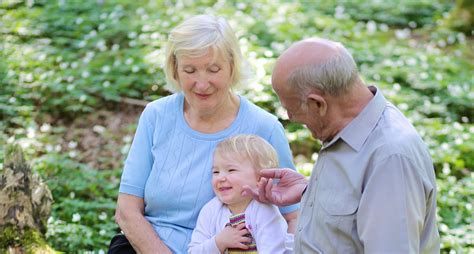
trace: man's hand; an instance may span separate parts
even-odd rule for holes
[[[255,189],[247,185],[243,186],[243,190],[242,195],[246,196],[251,195],[257,200],[263,203],[271,203],[280,206],[290,205],[298,202],[301,200],[302,194],[308,183],[305,177],[293,170],[285,168],[283,169],[277,169],[274,168],[270,169],[262,169],[260,172],[261,178]],[[279,179],[278,184],[273,184],[272,179]]]
[[[241,223],[234,227],[230,226],[226,226],[219,234],[217,234],[215,238],[216,244],[222,254],[226,249],[231,248],[248,249],[248,246],[244,243],[250,243],[252,238],[244,236],[250,233],[247,228],[245,223]]]

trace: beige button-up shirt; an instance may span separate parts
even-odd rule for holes
[[[396,107],[386,101],[382,94],[374,87],[369,87],[375,96],[359,115],[330,142],[324,143],[313,170],[308,187],[302,199],[301,212],[298,223],[295,241],[295,253],[439,253],[440,244],[436,221],[436,184],[432,161],[426,146],[411,124]]]

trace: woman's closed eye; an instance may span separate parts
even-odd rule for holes
[[[213,66],[209,68],[209,71],[212,73],[218,73],[219,72],[221,68],[217,66]]]
[[[193,68],[184,68],[183,71],[188,74],[191,74],[195,72],[195,69]]]

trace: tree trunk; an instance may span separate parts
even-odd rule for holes
[[[449,26],[455,30],[460,31],[468,35],[474,35],[474,0],[457,0],[455,7],[451,10],[447,20]]]
[[[44,235],[46,231],[47,221],[51,211],[52,197],[51,193],[46,184],[42,182],[38,176],[32,174],[31,169],[25,160],[24,155],[21,149],[18,145],[6,146],[4,168],[0,170],[0,253],[55,253],[45,242]]]

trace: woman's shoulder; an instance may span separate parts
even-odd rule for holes
[[[247,113],[256,119],[257,119],[262,123],[269,123],[273,125],[274,123],[278,122],[278,118],[276,116],[269,112],[263,109],[249,100],[243,96],[241,96],[242,100],[240,101],[246,105],[247,109]]]
[[[175,93],[177,94],[173,94],[166,96],[162,97],[151,102],[146,105],[146,108],[149,108],[154,110],[158,110],[169,105],[169,104],[173,104],[177,103],[180,98],[181,94],[179,93]]]
[[[176,94],[172,94],[155,100],[151,102],[146,105],[143,111],[143,114],[147,116],[155,116],[164,112],[169,113],[172,111],[176,111],[177,107],[178,102],[179,104],[180,94],[178,93]]]

